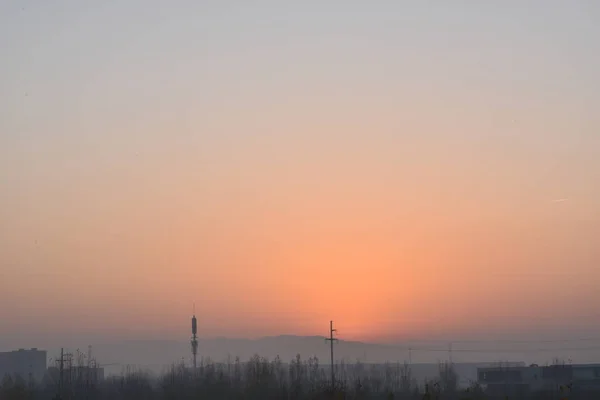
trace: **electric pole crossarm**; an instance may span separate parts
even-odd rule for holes
[[[333,337],[333,333],[337,331],[333,327],[333,321],[330,321],[330,337],[325,339],[325,340],[330,342],[331,354],[331,377],[332,393],[335,389],[335,372],[334,367],[335,369],[334,356],[334,351],[333,344],[339,340]]]

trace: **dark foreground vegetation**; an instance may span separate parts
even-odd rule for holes
[[[195,370],[176,364],[159,376],[129,367],[119,377],[111,377],[100,383],[81,378],[63,378],[62,383],[51,380],[40,386],[24,380],[5,377],[0,388],[0,400],[158,400],[201,399],[212,400],[339,399],[451,400],[508,399],[555,400],[564,399],[577,400],[600,399],[600,392],[563,392],[558,390],[551,392],[514,395],[502,394],[491,395],[475,384],[468,388],[459,388],[457,376],[451,364],[439,364],[439,378],[426,382],[419,383],[412,376],[410,367],[406,364],[387,364],[383,369],[358,363],[351,365],[344,364],[336,366],[336,387],[332,386],[329,366],[320,365],[317,358],[302,360],[299,356],[290,363],[284,364],[277,358],[271,361],[256,356],[248,362],[242,363],[238,360],[224,364],[205,361]]]

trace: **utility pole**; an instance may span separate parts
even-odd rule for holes
[[[449,363],[451,364],[453,363],[452,350],[452,342],[450,342],[448,346],[449,352]]]
[[[335,339],[333,335],[336,330],[336,329],[333,328],[333,321],[330,321],[330,337],[325,339],[325,340],[330,342],[331,356],[331,377],[332,393],[335,389],[335,377],[334,366],[335,368],[334,359],[334,352],[333,348],[334,342],[338,342],[338,339]]]
[[[64,373],[63,375],[64,367],[64,350],[65,349],[61,348],[61,353],[59,363],[59,384],[58,393],[55,399],[62,400],[63,396],[63,385]]]

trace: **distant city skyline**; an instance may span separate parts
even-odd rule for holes
[[[92,343],[130,339],[187,340],[192,307],[195,302],[199,337],[259,337],[283,334],[325,335],[331,318],[339,325],[341,337],[351,340],[395,342],[420,339],[584,337],[599,334],[600,230],[600,49],[600,3],[589,1],[517,1],[466,3],[307,1],[284,5],[277,1],[239,2],[128,0],[91,4],[71,0],[44,2],[10,0],[0,3],[0,212],[0,297],[1,345],[9,348],[54,346],[70,335]]]

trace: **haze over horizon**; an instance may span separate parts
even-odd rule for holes
[[[283,334],[326,335],[328,320],[335,320],[342,339],[374,342],[445,340],[548,340],[600,337],[600,112],[600,3],[589,1],[509,1],[485,4],[404,2],[310,1],[284,4],[274,1],[243,2],[130,0],[94,4],[65,0],[51,2],[9,0],[0,4],[0,294],[0,347],[59,347],[63,341],[114,342],[128,339],[186,341],[194,302],[201,337],[253,338]]]

